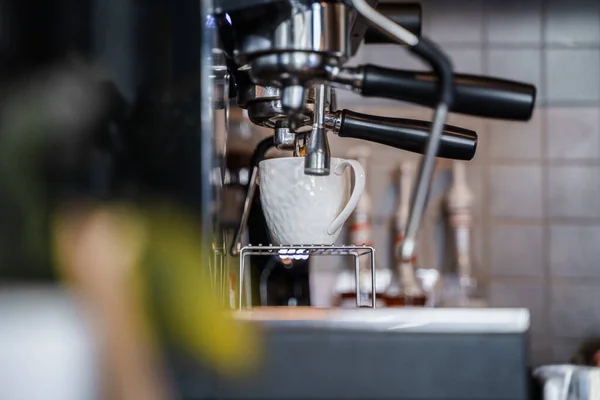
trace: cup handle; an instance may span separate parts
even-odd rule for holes
[[[354,175],[354,186],[353,191],[348,202],[340,214],[331,224],[328,229],[328,234],[332,235],[342,227],[342,226],[350,216],[358,204],[365,187],[365,174],[362,166],[357,160],[342,160],[336,167],[333,173],[341,176],[347,167],[351,167]]]

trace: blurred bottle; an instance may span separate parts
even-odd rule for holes
[[[415,170],[415,164],[410,161],[405,161],[401,163],[400,174],[400,192],[399,203],[395,218],[396,218],[396,236],[394,253],[395,255],[395,270],[389,285],[386,290],[384,296],[385,301],[388,307],[419,306],[425,306],[427,301],[427,297],[415,276],[416,264],[417,259],[416,254],[409,260],[404,260],[401,255],[401,249],[408,221],[410,206],[412,186]]]
[[[472,274],[474,258],[472,252],[471,240],[473,195],[467,184],[466,171],[466,166],[464,162],[453,161],[453,180],[447,196],[447,205],[450,217],[450,223],[453,231],[456,255],[454,262],[454,267],[451,271],[451,275],[444,277],[443,290],[443,303],[448,306],[468,306],[474,296],[477,289],[477,283]]]

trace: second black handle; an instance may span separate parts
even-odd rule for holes
[[[464,74],[454,74],[453,82],[454,90],[453,102],[450,111],[483,117],[512,120],[526,121],[531,118],[535,104],[536,94],[536,88],[532,85],[507,80]],[[426,72],[399,70],[368,65],[363,68],[363,78],[361,92],[363,96],[387,98],[410,102],[434,108],[438,103],[437,78],[432,72]]]
[[[358,113],[343,109],[341,113],[338,135],[342,137],[356,138],[378,143],[404,150],[422,154],[424,153],[431,128],[430,122],[409,119],[382,117]],[[470,160],[475,156],[477,145],[477,135],[474,131],[445,124],[437,156],[439,157],[457,160]]]

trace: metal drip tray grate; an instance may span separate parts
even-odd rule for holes
[[[376,303],[376,279],[375,256],[375,250],[372,246],[362,245],[297,245],[291,246],[277,245],[269,245],[265,246],[260,244],[256,246],[249,245],[242,248],[239,253],[238,305],[238,309],[241,310],[243,306],[243,292],[246,263],[249,256],[278,256],[283,259],[306,259],[312,256],[349,256],[354,257],[355,271],[356,306],[360,307],[360,257],[369,257],[370,264],[371,286],[371,307],[375,309]]]

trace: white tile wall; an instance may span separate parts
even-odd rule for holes
[[[503,121],[492,121],[489,125],[489,158],[496,160],[504,160],[521,161],[525,160],[540,161],[543,154],[543,118],[545,114],[545,110],[541,109],[537,109],[532,118],[527,124],[521,122]]]
[[[600,243],[600,226],[562,225],[553,225],[550,229],[550,270],[553,277],[564,278],[583,278],[600,279],[600,263],[598,259],[598,246]],[[600,306],[600,292],[598,298]]]
[[[437,42],[442,43],[457,43],[462,45],[473,44],[480,44],[483,39],[483,1],[479,0],[457,0],[451,1],[430,0],[426,1],[422,1],[424,25],[423,28],[424,33]]]
[[[418,70],[430,70],[429,66],[419,59],[415,57],[405,48],[401,46],[386,44],[379,45],[377,44],[362,47],[356,58],[360,58],[360,64],[375,64],[381,66],[401,69]],[[385,58],[381,56],[385,54]]]
[[[566,1],[548,0],[545,18],[546,25],[545,36],[545,41],[550,44],[559,44],[571,46],[581,44],[598,44],[600,41],[600,2],[593,0],[570,0]]]
[[[546,119],[546,130],[548,137],[547,157],[553,160],[594,160],[600,158],[600,111],[598,107],[583,107],[579,108],[569,107],[549,107],[545,113]]]
[[[491,255],[490,259],[491,273],[493,277],[538,277],[543,276],[544,269],[543,234],[543,226],[515,225],[495,225],[491,227],[491,244],[490,249]]]
[[[447,53],[451,60],[455,71],[458,73],[473,74],[480,74],[484,73],[482,52],[478,49],[450,48]]]
[[[490,215],[496,218],[508,218],[539,219],[544,216],[544,211],[542,205],[542,168],[539,166],[517,165],[509,166],[492,166],[491,169],[489,186],[490,200]]]
[[[582,218],[600,218],[600,167],[594,166],[551,166],[548,170],[548,196],[549,216],[557,218],[563,217]]]
[[[554,283],[551,290],[552,296],[552,323],[554,332],[557,337],[564,338],[583,338],[597,337],[600,330],[600,293],[597,285],[585,283]]]
[[[529,309],[531,313],[531,327],[530,331],[534,340],[546,337],[548,326],[548,321],[546,312],[545,295],[545,286],[540,282],[499,281],[494,280],[490,283],[489,298],[491,307],[525,307]]]
[[[541,44],[542,36],[541,10],[542,8],[542,0],[531,0],[527,1],[517,0],[508,0],[503,1],[488,1],[484,4],[487,20],[487,29],[485,29],[485,37],[488,43],[493,44],[536,45]]]
[[[600,69],[600,50],[594,49],[547,49],[545,52],[546,78],[545,82],[547,99],[550,103],[571,102],[596,102],[600,101],[600,75],[598,72]]]
[[[579,349],[582,343],[581,339],[573,339],[555,338],[552,343],[551,348],[551,361],[544,363],[547,364],[551,363],[555,360],[562,360],[566,362],[570,361]]]

